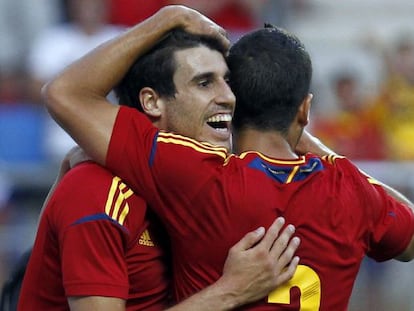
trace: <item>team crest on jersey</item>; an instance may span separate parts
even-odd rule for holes
[[[141,235],[138,241],[138,244],[145,246],[154,246],[154,244],[151,238],[148,230],[145,230]]]

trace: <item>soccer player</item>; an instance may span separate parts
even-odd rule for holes
[[[188,31],[221,34],[215,27],[188,26],[192,12],[180,7],[168,7],[119,38],[96,50],[70,67],[48,85],[45,91],[50,112],[91,156],[121,176],[148,201],[166,225],[173,246],[175,298],[181,300],[218,279],[228,248],[246,232],[261,224],[270,225],[275,216],[282,215],[295,225],[302,241],[298,254],[302,260],[293,278],[286,286],[276,289],[266,298],[244,309],[268,310],[346,310],[353,284],[363,257],[367,255],[379,261],[391,259],[410,260],[414,257],[414,217],[411,202],[394,190],[365,175],[347,159],[333,154],[321,157],[311,154],[297,156],[295,149],[307,124],[312,96],[309,91],[312,70],[309,56],[301,42],[290,34],[277,28],[261,29],[243,37],[230,50],[229,63],[232,74],[231,84],[238,99],[235,121],[239,156],[228,153],[228,149],[199,142],[187,137],[161,131],[153,127],[144,115],[133,109],[111,105],[104,99],[110,89],[119,83],[136,57],[173,28],[180,27]],[[145,109],[175,109],[184,129],[200,122],[221,141],[228,140],[232,106],[224,105],[211,87],[219,85],[226,90],[225,65],[221,75],[199,74],[201,65],[206,68],[220,64],[220,60],[200,49],[190,48],[175,55],[176,59],[185,60],[192,65],[194,79],[184,80],[179,68],[173,76],[177,86],[175,97],[182,96],[181,89],[192,89],[194,103],[183,102],[167,108],[169,101],[150,89],[137,90]],[[212,98],[203,105],[195,99]]]
[[[81,163],[63,177],[42,213],[40,224],[32,254],[25,278],[19,306],[19,310],[89,310],[97,308],[101,310],[164,310],[169,304],[168,276],[166,272],[165,239],[160,231],[161,225],[147,209],[146,203],[130,189],[123,181],[95,163]],[[292,276],[299,258],[292,259],[293,253],[298,244],[296,238],[285,248],[293,231],[290,226],[275,240],[284,222],[278,219],[262,240],[263,230],[249,233],[231,249],[228,259],[224,266],[223,275],[218,282],[176,306],[171,310],[227,310],[260,298]],[[218,41],[186,35],[168,42],[168,53],[159,58],[169,62],[172,53],[191,47],[207,46],[225,51]],[[162,115],[166,120],[175,115],[166,111]],[[61,171],[66,171],[68,163],[64,160]],[[172,126],[158,123],[155,119],[154,124],[160,126]],[[235,98],[227,87],[230,99]]]
[[[88,310],[99,307],[99,310],[165,310],[171,303],[169,299],[169,277],[166,273],[167,258],[164,253],[165,236],[159,236],[160,224],[146,213],[146,206],[143,200],[137,196],[118,178],[112,175],[105,169],[94,163],[82,163],[71,170],[60,182],[42,214],[39,229],[20,297],[19,310]],[[270,249],[283,223],[280,218],[262,240],[263,231],[252,232],[232,248],[222,279],[208,289],[201,292],[170,310],[192,310],[196,307],[201,310],[208,310],[212,307],[216,310],[227,310],[265,295],[275,281],[281,283],[292,276],[297,258],[285,272],[281,271],[288,263],[292,257],[294,243],[281,255],[293,230],[285,230],[277,240],[272,252],[267,257],[263,250]],[[213,298],[214,304],[205,304]],[[254,286],[246,288],[246,283]]]

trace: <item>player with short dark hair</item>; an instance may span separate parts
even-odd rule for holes
[[[101,310],[163,310],[170,306],[167,267],[168,257],[165,253],[167,237],[163,233],[162,226],[147,208],[147,204],[120,179],[98,164],[87,162],[78,165],[69,171],[58,184],[42,213],[35,243],[24,282],[19,306],[19,310],[89,310],[97,308]],[[271,289],[291,277],[298,262],[298,258],[291,259],[298,244],[297,238],[289,242],[289,238],[293,233],[292,226],[281,232],[283,222],[279,218],[265,235],[262,229],[248,234],[231,248],[228,260],[223,269],[223,275],[218,282],[176,306],[172,310],[211,310],[227,310],[262,297]],[[139,68],[158,79],[160,71],[169,69],[167,76],[157,87],[166,99],[173,100],[169,93],[175,94],[175,83],[173,79],[178,67],[186,69],[186,63],[175,60],[175,53],[192,48],[209,51],[224,64],[224,45],[213,38],[188,34],[178,30],[165,38],[138,60]],[[162,119],[167,122],[159,123],[154,118],[154,123],[165,129],[171,128],[175,121],[170,116],[176,116],[168,111],[161,111]],[[135,79],[131,80],[147,89],[155,87],[150,79]],[[227,86],[223,99],[233,100],[234,96]],[[138,108],[139,96],[129,98],[134,107]],[[64,161],[62,167],[70,165]],[[218,74],[213,71],[208,74]],[[280,237],[276,239],[280,230]]]
[[[113,107],[105,99],[106,92],[125,74],[128,63],[120,63],[116,56],[106,60],[116,65],[111,76],[105,75],[104,81],[97,79],[106,71],[98,65],[104,57],[111,56],[111,50],[120,48],[120,44],[112,43],[103,50],[98,50],[66,70],[46,88],[49,109],[56,118],[81,145],[101,163],[124,178],[137,191],[143,195],[165,224],[173,245],[175,298],[181,300],[218,279],[228,247],[246,231],[260,225],[269,226],[275,216],[282,215],[297,226],[297,231],[303,241],[298,252],[302,262],[288,286],[275,289],[267,298],[245,308],[260,310],[290,309],[323,310],[345,310],[362,259],[366,254],[379,261],[390,259],[411,260],[414,255],[414,225],[413,204],[399,194],[364,174],[346,158],[331,154],[320,157],[314,154],[296,155],[295,149],[308,123],[312,96],[309,92],[311,69],[309,57],[302,43],[286,31],[276,28],[264,28],[245,36],[230,49],[229,63],[236,80],[231,82],[239,101],[235,119],[244,120],[238,124],[237,141],[239,156],[228,152],[227,148],[214,146],[187,137],[155,129],[144,115],[127,107]],[[220,74],[195,85],[193,97],[213,97],[202,106],[193,101],[194,115],[208,115],[212,111],[216,112],[204,122],[215,121],[222,124],[207,132],[225,140],[231,109],[221,97],[209,88],[215,85],[225,90],[225,67],[219,70]],[[177,57],[190,61],[195,69],[200,63],[214,65],[204,58],[204,51],[189,48]],[[150,39],[138,36],[136,27],[123,37],[127,41],[139,38],[148,43]],[[97,126],[99,131],[81,132],[85,125],[76,123],[77,119],[85,120],[89,126]],[[141,42],[122,51],[127,55],[136,51],[145,44]],[[177,71],[175,77],[183,89],[188,84]],[[194,122],[189,116],[180,113],[181,122]],[[99,117],[89,122],[87,115],[99,111]],[[238,65],[246,69],[244,76],[237,73]],[[149,100],[147,107],[165,102]],[[87,68],[95,68],[94,72],[88,73]],[[153,97],[155,92],[143,93]],[[211,33],[211,28],[206,28],[205,33]],[[271,88],[277,88],[277,92],[271,92]]]

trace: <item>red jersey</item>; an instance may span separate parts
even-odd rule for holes
[[[160,131],[153,127],[144,115],[131,108],[121,107],[114,127],[107,158],[107,165],[147,200],[165,223],[171,239],[174,267],[175,297],[180,300],[214,282],[220,277],[228,249],[248,232],[262,225],[267,227],[279,216],[284,216],[287,222],[296,225],[296,234],[303,239],[297,253],[301,259],[297,272],[288,284],[277,289],[264,299],[243,309],[251,310],[346,310],[351,291],[362,260],[366,254],[379,261],[391,259],[405,250],[414,233],[414,215],[410,209],[390,197],[378,183],[362,173],[346,158],[332,156],[321,158],[311,155],[302,156],[295,160],[272,159],[256,152],[250,152],[237,156],[227,154],[224,148],[203,144],[185,137]]]
[[[167,285],[162,251],[155,235],[158,229],[152,227],[153,223],[146,220],[146,203],[132,192],[118,177],[114,176],[108,171],[94,163],[82,163],[68,172],[60,182],[42,214],[35,242],[23,283],[19,301],[19,310],[69,310],[67,296],[98,296],[115,297],[127,300],[127,310],[164,310],[166,305]]]

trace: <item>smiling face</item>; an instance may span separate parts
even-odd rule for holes
[[[202,141],[221,146],[231,149],[231,121],[235,106],[235,97],[228,84],[229,71],[223,56],[217,51],[212,50],[204,46],[192,48],[177,51],[174,56],[177,66],[173,78],[176,89],[176,92],[173,99],[162,99],[165,103],[163,107],[162,119],[161,124],[170,131]]]

